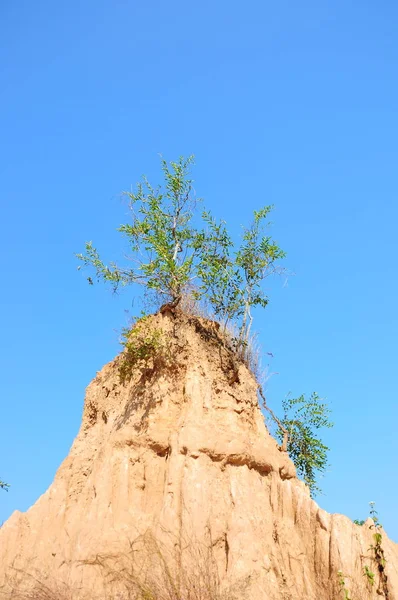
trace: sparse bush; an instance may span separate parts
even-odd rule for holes
[[[277,431],[277,436],[281,441],[287,437],[287,450],[296,467],[298,473],[309,487],[312,497],[321,491],[316,482],[316,473],[323,473],[327,467],[327,457],[329,449],[320,439],[317,433],[320,429],[334,427],[329,418],[330,410],[315,391],[307,400],[303,394],[297,398],[285,398],[282,403],[284,414],[280,422],[281,427]]]
[[[373,587],[375,583],[375,575],[367,565],[366,564],[363,568],[363,573],[367,580],[368,585],[371,587]]]
[[[374,529],[373,536],[374,543],[370,545],[369,550],[371,552],[370,556],[361,555],[361,558],[370,560],[373,565],[372,569],[368,564],[362,565],[362,573],[366,580],[366,597],[373,597],[373,591],[377,582],[376,594],[386,599],[390,598],[388,579],[385,569],[386,565],[386,561],[382,544],[382,526],[379,520],[377,512],[375,508],[375,501],[370,503],[370,518],[372,523],[368,528]],[[340,587],[340,591],[344,593],[344,600],[352,600],[350,593],[345,584],[345,577],[341,571],[338,571],[338,579]],[[365,598],[363,588],[361,592],[357,582],[356,586],[358,593],[354,590],[353,597],[354,600]],[[354,523],[361,526],[365,525],[366,521],[362,520],[355,520]]]
[[[170,358],[170,354],[169,345],[162,330],[148,326],[147,317],[141,317],[132,328],[127,328],[122,331],[122,344],[124,351],[121,356],[119,370],[120,379],[124,383],[130,379],[134,369],[138,364],[147,367],[151,361],[154,367],[160,362],[166,363]]]
[[[338,583],[340,592],[343,594],[344,600],[352,600],[349,589],[348,588],[346,584],[346,578],[342,571],[340,569],[337,573],[337,575]]]
[[[370,517],[374,523],[369,528],[374,529],[373,536],[374,543],[370,547],[369,549],[372,553],[372,557],[377,569],[379,577],[377,591],[377,595],[382,595],[386,598],[389,598],[388,579],[385,569],[386,565],[386,560],[382,543],[383,538],[382,533],[382,526],[379,520],[378,514],[375,508],[375,502],[371,501],[370,503]],[[375,576],[368,567],[364,567],[367,569],[366,574],[368,581],[373,586],[375,582]],[[369,575],[372,574],[373,578]]]

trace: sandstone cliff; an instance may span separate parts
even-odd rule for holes
[[[307,489],[296,477],[294,466],[268,433],[258,404],[255,379],[244,365],[239,366],[238,378],[233,376],[235,366],[229,354],[220,344],[215,327],[203,320],[168,312],[149,318],[146,327],[162,331],[167,344],[167,354],[162,359],[136,365],[122,384],[120,377],[123,355],[104,367],[87,389],[81,428],[51,487],[24,515],[16,511],[0,530],[0,582],[4,598],[32,597],[43,598],[138,598],[158,599],[136,586],[126,591],[126,581],[145,563],[162,588],[164,571],[172,567],[191,579],[200,592],[185,594],[184,598],[211,600],[211,596],[261,599],[326,600],[348,597],[354,600],[378,598],[398,599],[398,547],[383,535],[387,586],[379,585],[377,564],[372,563],[370,522],[359,528],[344,516],[326,514],[309,496]],[[373,587],[363,573],[363,566],[370,565],[376,574]],[[174,587],[161,597],[178,600]],[[338,570],[343,571],[346,593],[338,582]],[[36,586],[36,596],[21,592]],[[119,570],[126,575],[122,581],[113,575]]]

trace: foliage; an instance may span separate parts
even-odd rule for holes
[[[380,595],[384,595],[385,599],[389,597],[388,584],[388,579],[385,571],[386,561],[382,544],[383,537],[382,534],[382,526],[379,520],[377,512],[375,508],[375,502],[371,501],[370,503],[370,517],[374,523],[369,528],[374,529],[373,538],[374,542],[369,549],[373,555],[373,559],[376,564],[379,575],[379,582],[377,592]]]
[[[346,586],[345,577],[342,571],[340,569],[337,574],[339,586],[344,595],[344,600],[352,600],[351,597],[349,590]]]
[[[286,398],[282,403],[284,414],[280,422],[283,428],[279,427],[277,435],[281,441],[286,430],[288,434],[287,450],[297,469],[298,473],[309,487],[312,497],[321,491],[316,482],[316,472],[323,473],[327,467],[327,455],[329,448],[318,438],[318,431],[322,428],[330,428],[334,425],[329,420],[330,410],[315,391],[308,400],[303,394],[297,398]]]
[[[353,523],[354,521],[354,525],[355,524],[359,526],[363,526],[365,522],[366,521],[362,520],[354,519]]]
[[[10,487],[9,484],[8,484],[4,482],[0,479],[0,489],[2,489],[6,491],[8,491],[9,487]]]
[[[246,360],[253,318],[252,308],[258,306],[265,308],[268,303],[268,299],[263,290],[262,285],[267,276],[279,272],[278,261],[284,258],[285,254],[271,237],[265,235],[266,221],[273,207],[267,206],[258,211],[254,211],[254,218],[250,227],[243,229],[242,243],[236,250],[224,222],[217,223],[207,211],[202,216],[207,225],[206,233],[202,233],[200,258],[198,270],[201,281],[199,288],[200,296],[206,296],[216,315],[225,325],[230,321],[238,322],[239,333],[235,341],[235,350]]]
[[[379,520],[378,513],[375,508],[375,502],[370,500],[369,505],[370,506],[369,513],[370,517],[374,524],[375,525],[371,525],[371,527],[375,527],[376,531],[377,531],[383,528]]]
[[[266,221],[273,206],[267,206],[255,212],[253,222],[249,228],[243,228],[242,244],[236,248],[224,221],[217,222],[207,210],[203,210],[199,218],[194,214],[198,202],[195,198],[189,173],[194,158],[190,156],[168,164],[163,158],[161,162],[164,178],[164,187],[153,188],[146,178],[138,185],[136,193],[128,192],[131,221],[120,226],[118,230],[127,240],[129,248],[129,264],[124,267],[112,262],[108,265],[103,262],[97,250],[91,242],[86,243],[84,254],[77,254],[77,258],[85,265],[94,269],[96,280],[111,284],[114,291],[129,284],[140,284],[166,302],[171,302],[176,306],[180,302],[182,294],[193,287],[195,300],[208,302],[216,317],[225,324],[232,320],[239,330],[234,348],[245,358],[253,318],[252,307],[265,307],[269,301],[262,288],[265,278],[279,271],[278,261],[286,255],[270,236],[265,235]],[[89,284],[94,284],[93,277],[88,277]],[[195,216],[198,224],[194,226]]]
[[[120,378],[123,383],[129,380],[135,366],[141,362],[146,367],[150,360],[155,361],[161,359],[165,360],[169,357],[168,346],[162,330],[146,326],[147,317],[143,317],[137,321],[132,328],[127,328],[122,331],[122,344],[124,348],[119,369]]]
[[[373,587],[375,583],[375,575],[366,564],[363,568],[363,573],[364,575],[367,579],[368,584]]]
[[[254,219],[250,228],[244,230],[243,243],[238,251],[236,258],[236,263],[243,274],[243,286],[241,286],[239,295],[244,307],[242,330],[242,344],[247,346],[253,319],[252,308],[258,306],[265,308],[268,303],[268,299],[261,288],[261,284],[266,277],[276,271],[276,262],[285,257],[285,252],[281,250],[272,238],[264,235],[265,222],[273,206],[267,206],[262,209],[254,212]]]
[[[192,195],[192,181],[187,176],[194,157],[180,158],[178,162],[171,162],[170,166],[162,159],[162,167],[165,180],[165,190],[152,187],[146,178],[137,187],[137,191],[127,193],[131,215],[131,222],[122,225],[117,229],[128,241],[132,255],[133,267],[125,268],[119,267],[116,263],[104,264],[92,242],[86,243],[86,254],[76,255],[86,265],[93,266],[98,281],[110,282],[115,290],[121,285],[137,283],[157,292],[167,300],[177,300],[183,288],[190,280],[196,251],[196,232],[190,225],[195,205],[195,201]]]
[[[241,314],[241,305],[237,296],[241,280],[233,258],[233,251],[234,243],[226,228],[225,222],[217,222],[208,211],[202,211],[202,217],[205,227],[199,234],[197,243],[200,248],[200,254],[198,262],[197,271],[199,281],[197,287],[197,291],[193,293],[197,299],[205,298],[213,310],[216,318],[223,322],[233,319]]]
[[[372,500],[370,503],[370,516],[372,523],[369,529],[374,529],[373,538],[374,542],[369,548],[371,555],[369,558],[376,567],[376,569],[372,569],[368,565],[364,565],[362,569],[363,576],[366,578],[367,585],[370,591],[376,584],[376,575],[378,572],[378,577],[376,594],[385,598],[389,598],[390,596],[388,585],[388,578],[385,571],[386,561],[384,554],[384,550],[382,546],[382,526],[379,520],[377,511],[375,509],[375,504]],[[338,572],[340,586],[345,595],[345,600],[351,600],[347,589],[345,586],[344,577],[341,571]],[[365,521],[354,520],[354,523],[363,526]]]

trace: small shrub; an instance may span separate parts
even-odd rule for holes
[[[372,587],[374,586],[375,582],[375,575],[367,565],[366,564],[363,568],[363,573],[364,575],[367,579],[367,583]]]
[[[337,574],[338,579],[338,583],[341,593],[343,594],[344,600],[352,600],[349,589],[348,589],[346,585],[345,576],[341,570],[339,570]]]
[[[125,348],[121,358],[121,363],[119,367],[119,373],[122,384],[130,380],[134,369],[138,366],[148,367],[151,361],[154,367],[159,361],[166,362],[170,357],[170,351],[163,330],[151,327],[148,321],[147,317],[141,317],[133,327],[124,329],[122,333],[122,346]]]
[[[369,546],[370,555],[368,558],[373,566],[364,565],[362,569],[362,573],[365,578],[369,593],[371,593],[372,589],[377,585],[376,594],[387,599],[390,598],[388,583],[388,578],[385,569],[386,561],[382,544],[383,537],[382,534],[382,526],[380,523],[374,502],[370,502],[370,516],[372,523],[368,528],[374,529],[373,536],[373,543]],[[344,578],[340,570],[339,574],[341,589],[345,590]],[[364,526],[365,520],[354,520],[355,525]],[[376,576],[378,572],[378,577],[376,583]]]
[[[376,564],[379,575],[379,580],[377,592],[380,595],[384,595],[385,598],[389,598],[388,578],[385,569],[386,561],[382,544],[383,537],[382,534],[382,526],[379,520],[378,514],[375,508],[375,502],[371,501],[370,503],[370,516],[374,524],[369,527],[374,530],[373,536],[374,544],[371,545],[369,549],[372,553],[372,559]],[[374,575],[373,577],[373,584],[374,582]]]

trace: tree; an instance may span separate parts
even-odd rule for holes
[[[193,225],[195,218],[195,210],[199,201],[194,196],[189,171],[194,159],[190,156],[168,164],[163,158],[161,162],[165,186],[154,188],[145,177],[135,193],[127,193],[132,218],[130,222],[122,225],[117,229],[127,240],[129,248],[128,267],[112,262],[108,265],[102,261],[98,252],[91,242],[86,243],[84,254],[77,254],[77,258],[86,266],[93,268],[96,280],[110,283],[114,291],[129,284],[139,284],[156,293],[164,301],[177,306],[185,290],[192,287],[196,300],[206,300],[212,308],[217,318],[226,323],[233,320],[239,331],[238,347],[245,348],[248,343],[252,321],[252,307],[259,306],[265,307],[268,300],[261,287],[264,280],[269,274],[277,272],[276,262],[286,256],[273,239],[264,235],[265,220],[272,209],[270,205],[254,213],[254,220],[251,227],[243,230],[242,245],[236,249],[224,221],[217,222],[207,210],[202,210],[197,226]],[[94,284],[92,277],[88,277],[89,284]]]
[[[282,403],[284,414],[280,421],[277,436],[281,441],[287,437],[287,450],[296,467],[299,474],[310,488],[311,496],[315,495],[321,491],[316,482],[316,473],[324,473],[328,465],[327,458],[329,449],[321,440],[317,434],[320,429],[333,427],[333,423],[329,421],[330,410],[315,391],[308,400],[303,394],[297,398],[286,398]]]

